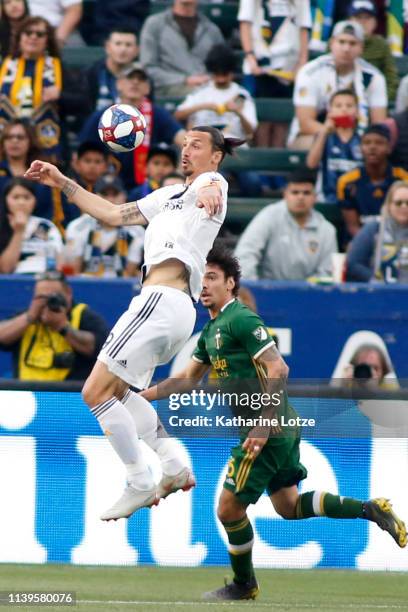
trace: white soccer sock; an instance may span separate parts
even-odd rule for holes
[[[127,470],[128,480],[135,488],[143,490],[150,489],[155,485],[150,471],[143,457],[140,443],[135,423],[125,406],[116,398],[114,397],[96,406],[91,409],[91,410],[115,451],[125,465]]]
[[[129,390],[122,401],[132,417],[137,429],[139,437],[151,447],[159,456],[164,474],[171,476],[177,475],[185,466],[185,463],[180,456],[180,450],[176,441],[168,436],[158,416],[151,403],[141,396],[133,391]]]

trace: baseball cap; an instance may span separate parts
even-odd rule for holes
[[[96,181],[94,189],[95,193],[104,193],[109,190],[117,191],[116,193],[122,192],[126,191],[125,190],[124,186],[120,178],[114,175],[109,175],[109,174],[101,177]]]
[[[367,127],[364,131],[363,136],[369,134],[377,134],[383,137],[390,142],[391,142],[391,132],[387,125],[385,124],[379,123],[377,124],[373,124]]]
[[[353,0],[349,8],[349,16],[353,16],[362,13],[368,13],[374,16],[378,15],[377,14],[377,10],[375,4],[370,0]]]
[[[133,62],[125,68],[120,72],[117,78],[131,78],[135,76],[144,81],[148,81],[148,76],[142,66],[139,62]]]
[[[147,160],[148,161],[156,155],[165,155],[171,160],[172,164],[176,167],[178,163],[178,154],[174,147],[171,146],[164,143],[160,143],[155,145],[150,148],[148,153]]]
[[[353,36],[362,43],[364,40],[364,31],[360,24],[354,21],[341,21],[336,24],[332,32],[331,36],[334,37],[339,36],[343,34],[348,34]]]

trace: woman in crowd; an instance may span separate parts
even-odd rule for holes
[[[12,39],[22,20],[29,15],[29,9],[27,4],[27,0],[0,0],[0,55],[2,59],[10,53],[10,47]]]
[[[4,189],[0,204],[0,273],[31,273],[44,272],[49,266],[55,267],[56,259],[61,252],[63,247],[62,238],[57,228],[51,221],[32,215],[36,205],[35,190],[30,182],[20,176],[11,179]]]
[[[375,220],[365,224],[352,241],[347,257],[347,280],[365,282],[377,279],[386,282],[399,282],[408,283],[408,182],[402,181],[397,181],[389,188],[381,213],[380,221]]]
[[[26,17],[18,28],[8,56],[4,60],[0,70],[0,89],[1,99],[0,118],[7,122],[14,117],[31,119],[35,123],[38,141],[43,152],[49,155],[57,153],[60,137],[60,128],[57,103],[61,95],[62,85],[62,74],[58,48],[53,29],[45,18],[39,17]]]
[[[23,176],[33,160],[42,158],[35,132],[31,125],[25,119],[14,119],[5,126],[0,134],[0,194],[12,177]],[[54,190],[47,186],[33,183],[33,187],[36,195],[37,203],[35,211],[36,215],[53,221],[62,232],[65,214],[61,192]]]

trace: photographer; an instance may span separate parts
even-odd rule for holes
[[[73,304],[72,290],[62,273],[53,271],[38,275],[32,300],[26,311],[0,323],[0,350],[12,352],[14,377],[23,380],[45,380],[50,381],[73,380],[83,380],[87,377],[108,334],[108,329],[102,317],[93,311],[85,304]]]
[[[350,364],[345,367],[343,375],[343,379],[350,382],[353,381],[373,387],[386,388],[392,388],[396,386],[392,381],[387,381],[386,377],[391,371],[391,367],[386,356],[377,345],[366,344],[359,347],[350,360]]]

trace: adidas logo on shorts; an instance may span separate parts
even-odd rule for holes
[[[118,360],[117,363],[123,367],[126,368],[127,366],[127,360]]]

